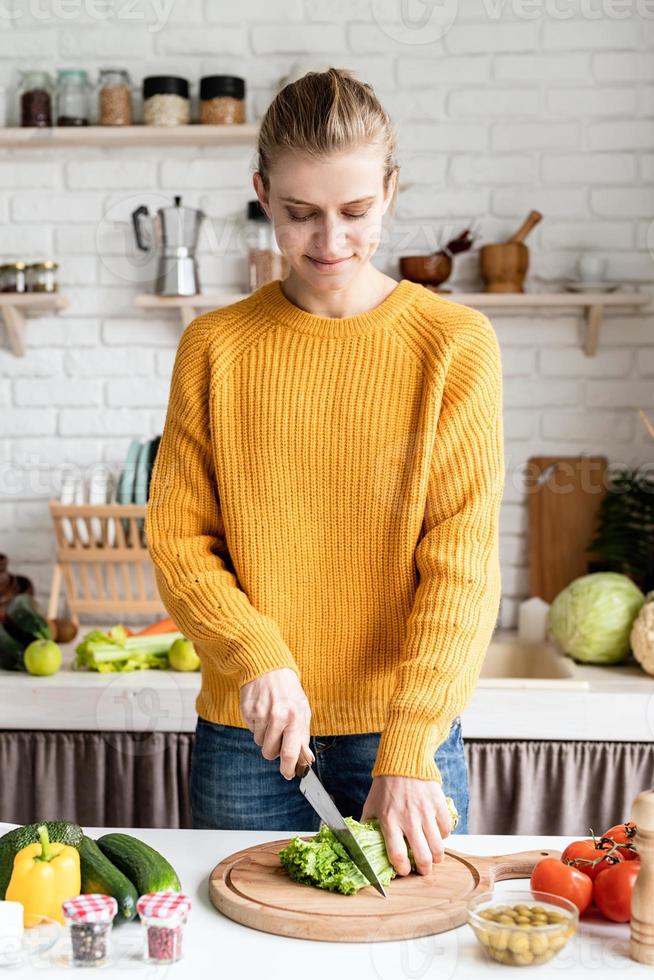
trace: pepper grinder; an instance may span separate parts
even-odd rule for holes
[[[633,891],[630,931],[630,955],[632,959],[645,964],[654,965],[654,791],[650,790],[639,794],[634,801],[632,809],[632,818],[637,828],[634,840],[635,846],[640,856],[641,866]]]

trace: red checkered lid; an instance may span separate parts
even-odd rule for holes
[[[174,917],[186,916],[191,908],[191,901],[188,895],[181,892],[167,891],[160,891],[145,894],[139,897],[137,904],[137,911],[140,917],[166,919]]]
[[[80,895],[66,900],[61,904],[65,917],[75,922],[106,922],[112,920],[117,913],[118,907],[116,899],[112,896],[96,893],[89,893]]]

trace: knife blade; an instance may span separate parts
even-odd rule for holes
[[[305,754],[303,750],[296,766],[296,775],[300,776],[299,789],[316,812],[326,824],[345,848],[359,870],[384,898],[388,897],[386,892],[375,871],[345,820],[308,762]]]

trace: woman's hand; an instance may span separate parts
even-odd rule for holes
[[[436,781],[401,776],[389,775],[373,777],[372,785],[362,811],[361,821],[377,816],[383,834],[389,859],[399,875],[408,875],[411,869],[405,837],[413,852],[417,871],[422,875],[431,872],[432,862],[442,862],[444,855],[443,839],[452,831],[452,821],[441,784]]]
[[[311,763],[315,759],[309,747],[311,710],[297,674],[291,668],[283,667],[266,673],[240,688],[240,711],[245,722],[254,735],[254,742],[262,747],[262,755],[269,761],[281,756],[280,772],[288,781],[294,777],[301,748]]]

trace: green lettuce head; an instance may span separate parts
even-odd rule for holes
[[[625,659],[630,649],[630,634],[632,626],[645,600],[645,596],[635,583],[624,574],[613,572],[597,572],[577,578],[557,595],[550,607],[548,615],[548,630],[565,654],[580,662],[596,664],[615,664]]]

